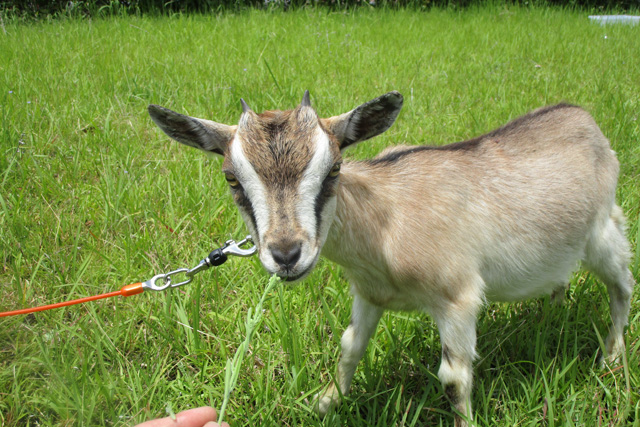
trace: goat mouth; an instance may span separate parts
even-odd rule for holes
[[[288,275],[285,273],[276,273],[279,278],[287,282],[294,282],[300,280],[308,275],[308,273],[312,270],[313,266],[310,266],[309,268],[297,274],[293,275]]]
[[[319,259],[319,253],[317,250],[314,255],[307,257],[291,267],[287,266],[281,266],[273,265],[273,262],[262,263],[264,267],[270,275],[276,274],[282,281],[290,283],[296,282],[301,280],[308,276],[315,267]]]
[[[294,282],[301,279],[305,276],[306,276],[308,272],[307,271],[303,271],[303,272],[294,276],[289,276],[282,274],[278,274],[278,277],[285,281],[286,282]]]

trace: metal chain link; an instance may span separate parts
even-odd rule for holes
[[[254,245],[245,249],[241,247],[248,243],[254,243],[250,235],[241,241],[236,243],[234,240],[228,240],[224,246],[211,252],[209,256],[199,262],[196,266],[191,269],[185,268],[180,268],[167,273],[156,275],[150,279],[142,283],[144,290],[162,291],[171,288],[179,287],[190,283],[195,275],[211,267],[220,265],[226,261],[228,255],[232,255],[242,257],[248,257],[254,254],[257,250],[257,246]],[[174,276],[178,276],[183,274],[185,276],[184,280],[174,283]]]

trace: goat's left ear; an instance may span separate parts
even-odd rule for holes
[[[321,119],[323,126],[333,134],[339,141],[341,150],[351,145],[374,137],[390,128],[395,121],[403,105],[403,97],[398,91],[392,91],[361,105],[348,113],[326,119]]]
[[[156,105],[149,105],[148,110],[152,119],[167,135],[181,143],[197,148],[204,151],[211,152],[221,155],[225,154],[227,148],[234,136],[237,126],[231,126],[189,116],[183,115],[163,107]]]

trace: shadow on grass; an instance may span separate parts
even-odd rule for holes
[[[610,326],[608,297],[605,286],[590,275],[584,273],[572,279],[572,285],[563,304],[555,305],[546,297],[510,304],[488,304],[479,316],[477,326],[478,339],[477,346],[478,358],[474,366],[473,406],[478,425],[496,425],[497,421],[520,423],[518,416],[533,423],[586,419],[595,412],[600,420],[631,420],[633,399],[623,387],[625,374],[621,368],[600,369],[598,363],[602,342]],[[376,338],[356,374],[350,396],[345,398],[345,404],[329,425],[351,424],[356,418],[367,425],[388,425],[401,420],[404,425],[447,425],[451,423],[453,414],[437,377],[441,348],[435,324],[428,316],[393,314],[383,317]],[[637,356],[631,355],[630,364],[637,363]]]

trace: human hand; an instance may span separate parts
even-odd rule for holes
[[[137,425],[134,427],[229,427],[228,423],[224,422],[221,424],[217,423],[217,414],[214,408],[208,407],[201,407],[197,408],[186,410],[176,414],[175,420],[170,417],[152,420]]]

